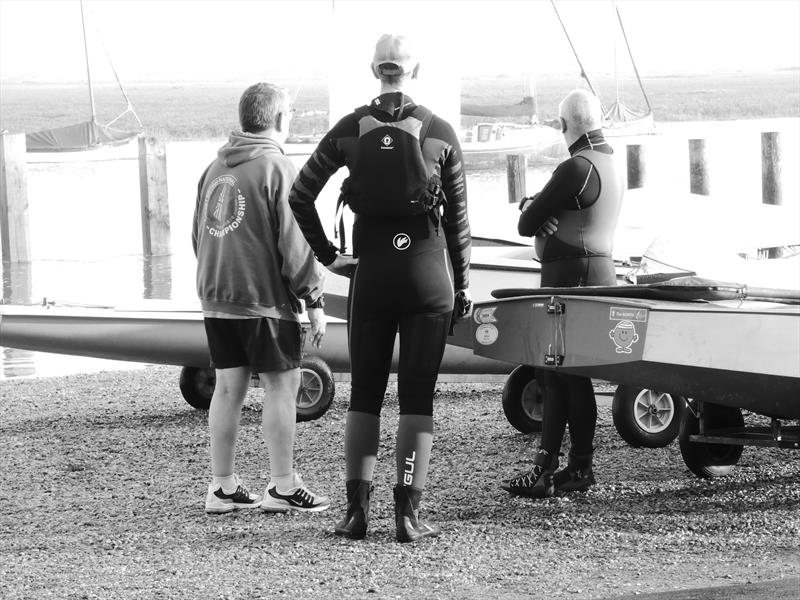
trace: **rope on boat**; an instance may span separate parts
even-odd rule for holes
[[[70,308],[86,308],[109,309],[116,308],[112,305],[106,305],[55,300],[49,300],[44,296],[41,301],[24,303],[18,302],[9,302],[4,298],[0,299],[0,305],[34,307],[40,306],[46,308],[53,308],[57,307]]]

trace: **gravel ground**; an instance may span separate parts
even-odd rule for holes
[[[191,409],[179,395],[177,367],[150,367],[137,371],[0,382],[0,449],[3,459],[0,481],[0,594],[4,598],[124,599],[371,598],[618,598],[640,593],[743,584],[781,580],[785,599],[787,581],[800,575],[800,455],[787,451],[747,448],[730,477],[708,481],[698,480],[685,468],[676,442],[662,449],[631,449],[616,435],[608,406],[600,406],[596,461],[597,485],[586,494],[537,501],[511,497],[497,487],[501,478],[528,465],[538,436],[518,434],[503,417],[499,384],[440,384],[436,406],[437,435],[423,513],[445,530],[443,536],[414,546],[395,543],[391,490],[394,475],[393,434],[397,421],[396,388],[391,384],[385,407],[373,513],[367,539],[359,542],[334,537],[331,527],[344,509],[343,434],[348,385],[340,382],[333,408],[318,421],[298,424],[296,462],[311,487],[332,496],[332,509],[317,515],[267,515],[254,511],[211,517],[202,512],[208,474],[207,414]],[[260,439],[260,394],[252,389],[243,416],[238,471],[254,490],[265,486],[266,447]]]

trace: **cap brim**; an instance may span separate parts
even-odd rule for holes
[[[386,75],[401,75],[406,72],[403,66],[396,63],[387,62],[383,62],[376,65],[376,70],[379,74]]]

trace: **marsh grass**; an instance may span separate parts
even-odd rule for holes
[[[736,74],[697,76],[671,76],[647,78],[644,84],[657,121],[663,122],[792,117],[800,117],[800,71],[789,70],[755,74]],[[224,138],[237,124],[237,103],[244,84],[155,84],[126,86],[127,93],[148,134],[168,140],[192,140]],[[13,133],[28,132],[75,123],[90,118],[88,91],[84,85],[1,85],[0,90],[0,127]],[[521,103],[525,91],[521,78],[504,77],[462,80],[462,128],[480,121],[500,120],[522,123],[530,119],[531,107]],[[278,82],[299,93],[294,104],[297,112],[292,131],[296,135],[322,134],[328,127],[328,87],[324,79],[300,82]],[[557,114],[557,106],[564,93],[580,83],[577,78],[547,78],[535,84],[539,120],[553,119]],[[110,121],[126,107],[117,86],[103,85],[95,89],[98,121]],[[636,110],[645,107],[635,81],[625,81],[619,90],[622,101]],[[599,77],[592,81],[604,103],[610,106],[616,95],[615,82],[609,77]]]

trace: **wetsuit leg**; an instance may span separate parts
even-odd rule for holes
[[[371,481],[377,457],[380,433],[380,414],[387,383],[398,322],[391,316],[381,321],[371,315],[365,320],[355,311],[351,311],[349,331],[351,362],[351,399],[345,427],[345,449],[346,479]]]
[[[550,457],[555,457],[559,454],[569,415],[568,390],[562,375],[548,370],[537,370],[536,377],[542,390],[543,398],[542,433],[539,448],[548,452]]]
[[[597,410],[592,384],[590,378],[563,375],[551,371],[537,370],[536,375],[543,390],[543,429],[540,447],[552,454],[559,452],[567,422],[569,424],[571,447],[576,452],[591,452],[595,429]],[[583,257],[546,263],[542,270],[541,286],[546,287],[572,287],[586,285],[614,285],[616,281],[616,274],[612,259],[606,257]]]
[[[450,324],[451,312],[441,314],[417,314],[403,316],[400,321],[400,360],[398,372],[398,389],[400,413],[396,444],[397,482],[423,491],[426,482],[433,439],[433,395]]]
[[[361,317],[356,311],[352,311],[349,326],[349,346],[351,365],[351,397],[349,410],[376,414],[380,414],[390,370],[393,350],[398,326],[397,319],[390,315],[380,320],[377,316]]]
[[[568,406],[568,424],[570,432],[570,445],[572,453],[580,455],[590,455],[593,450],[593,443],[596,426],[597,412],[596,401],[592,384],[591,378],[572,376],[563,376],[566,393],[563,397]],[[573,261],[568,261],[574,268],[573,276],[582,271],[581,279],[579,285],[600,285],[611,286],[616,284],[616,273],[612,258],[601,256],[593,256]],[[570,268],[563,269],[569,275]]]
[[[568,420],[570,433],[571,453],[579,455],[590,455],[593,451],[593,442],[595,431],[597,415],[597,407],[591,378],[562,375],[567,389],[567,395],[563,398],[569,406],[569,415]]]

